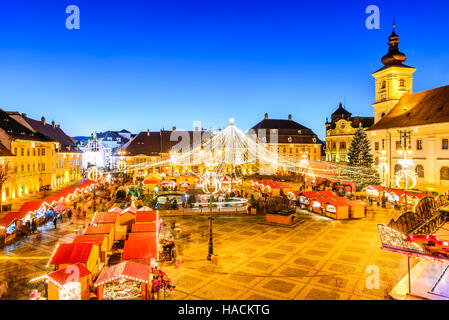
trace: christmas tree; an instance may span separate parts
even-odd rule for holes
[[[372,168],[373,162],[374,164],[373,156],[371,153],[370,143],[364,130],[360,126],[355,134],[348,151],[348,165],[353,167],[368,168]]]

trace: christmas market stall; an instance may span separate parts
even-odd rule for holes
[[[134,207],[129,207],[126,209],[119,212],[118,211],[118,210],[114,208],[118,214],[118,224],[121,226],[126,226],[128,232],[130,230],[132,226],[135,222],[137,209]]]
[[[97,290],[97,300],[148,300],[151,295],[150,279],[151,275],[151,267],[148,265],[137,263],[130,261],[126,261],[119,264],[103,269],[95,283],[94,286]]]
[[[114,232],[114,241],[125,240],[127,231],[127,227],[126,225],[122,226],[119,224],[118,215],[117,213],[113,212],[96,212],[93,217],[91,223],[93,225],[109,224],[113,226]]]
[[[157,210],[154,210],[150,211],[138,211],[136,214],[136,219],[135,223],[138,224],[157,223],[158,219],[158,212]]]
[[[122,260],[127,261],[131,261],[139,263],[150,264],[152,259],[158,259],[157,249],[158,245],[157,242],[156,233],[152,233],[153,235],[152,239],[136,240],[129,240],[125,241],[124,249],[123,251]]]
[[[329,197],[324,199],[322,203],[324,211],[323,210],[324,215],[333,219],[338,220],[342,220],[349,219],[349,206],[347,202],[346,201],[347,198],[343,197],[339,197],[337,198],[333,197]]]
[[[156,233],[154,232],[137,232],[133,233],[130,233],[129,236],[128,240],[152,240],[156,238]]]
[[[22,227],[26,222],[31,221],[32,214],[28,212],[8,212],[4,217],[0,219],[0,238],[4,238],[6,243],[10,241],[15,238],[16,231]]]
[[[98,225],[89,225],[85,230],[83,234],[86,235],[104,235],[107,237],[108,249],[108,253],[112,249],[114,242],[114,237],[115,233],[114,226],[113,224],[100,224]]]
[[[145,223],[141,224],[134,224],[132,227],[132,233],[145,232],[157,232],[157,224],[155,223]]]
[[[100,259],[99,254],[99,247],[91,243],[62,243],[57,245],[49,261],[48,265],[55,265],[55,271],[65,268],[70,265],[79,263],[83,265],[85,268],[91,272],[93,277],[98,273]]]
[[[363,218],[365,217],[366,209],[366,203],[361,200],[350,200],[346,198],[345,199],[345,200],[349,206],[349,217],[352,219],[358,219]]]
[[[90,300],[90,287],[92,283],[91,273],[83,264],[77,263],[55,271],[44,276],[48,281],[48,300]]]
[[[35,201],[33,202],[27,202],[22,205],[18,211],[23,212],[31,213],[37,224],[41,224],[45,222],[50,218],[54,211],[48,212],[48,206],[45,205],[43,201]]]
[[[98,234],[100,235],[81,235],[76,237],[73,241],[73,243],[92,243],[98,246],[99,247],[100,255],[100,261],[105,264],[108,251],[108,240],[107,236],[103,234]]]

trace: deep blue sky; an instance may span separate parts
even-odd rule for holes
[[[415,92],[449,84],[449,4],[445,1],[336,1],[238,0],[176,1],[172,0],[82,1],[69,0],[45,1],[0,0],[0,108],[16,110],[38,119],[43,115],[50,121],[55,119],[69,135],[87,135],[94,131],[127,129],[134,132],[173,127],[191,129],[193,120],[201,120],[205,128],[226,126],[228,118],[235,117],[238,126],[247,129],[262,119],[266,111],[273,118],[286,118],[290,112],[296,121],[313,129],[321,138],[324,134],[324,122],[342,100],[354,115],[371,116],[374,96],[374,82],[370,74],[382,66],[380,59],[387,51],[387,42],[393,18],[397,20],[401,51],[407,54],[407,63],[419,69],[415,74]],[[365,29],[365,8],[370,4],[377,4],[381,11],[381,30]],[[66,5],[77,4],[81,12],[81,30],[65,29]]]

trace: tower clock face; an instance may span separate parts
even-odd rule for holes
[[[342,130],[345,129],[345,124],[343,123],[342,122],[341,127]]]

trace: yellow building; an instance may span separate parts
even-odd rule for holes
[[[0,142],[12,156],[6,157],[4,161],[8,161],[12,168],[12,174],[3,186],[2,199],[5,201],[38,191],[42,188],[57,188],[79,180],[82,174],[81,167],[81,153],[67,144],[72,140],[62,132],[59,126],[46,124],[44,117],[40,122],[29,118],[24,114],[20,114],[16,112],[6,112],[0,109]]]
[[[359,127],[361,127],[365,129],[371,126],[374,122],[374,117],[352,117],[352,114],[345,109],[341,103],[337,109],[331,116],[331,121],[326,120],[326,135],[325,139],[326,143],[326,161],[339,162],[348,162],[347,153],[355,134]]]
[[[389,50],[387,55],[382,58],[383,68],[377,71],[373,75],[375,79],[375,100],[374,106],[375,124],[367,131],[374,153],[377,164],[384,151],[388,169],[386,178],[387,185],[395,187],[395,175],[402,167],[400,163],[403,158],[399,151],[404,148],[404,141],[401,142],[399,131],[411,130],[410,139],[406,139],[409,149],[408,158],[413,161],[413,168],[417,175],[418,188],[431,191],[449,191],[449,86],[429,90],[423,92],[413,93],[413,74],[417,69],[404,65],[406,57],[398,48],[399,38],[394,30],[389,39]]]

